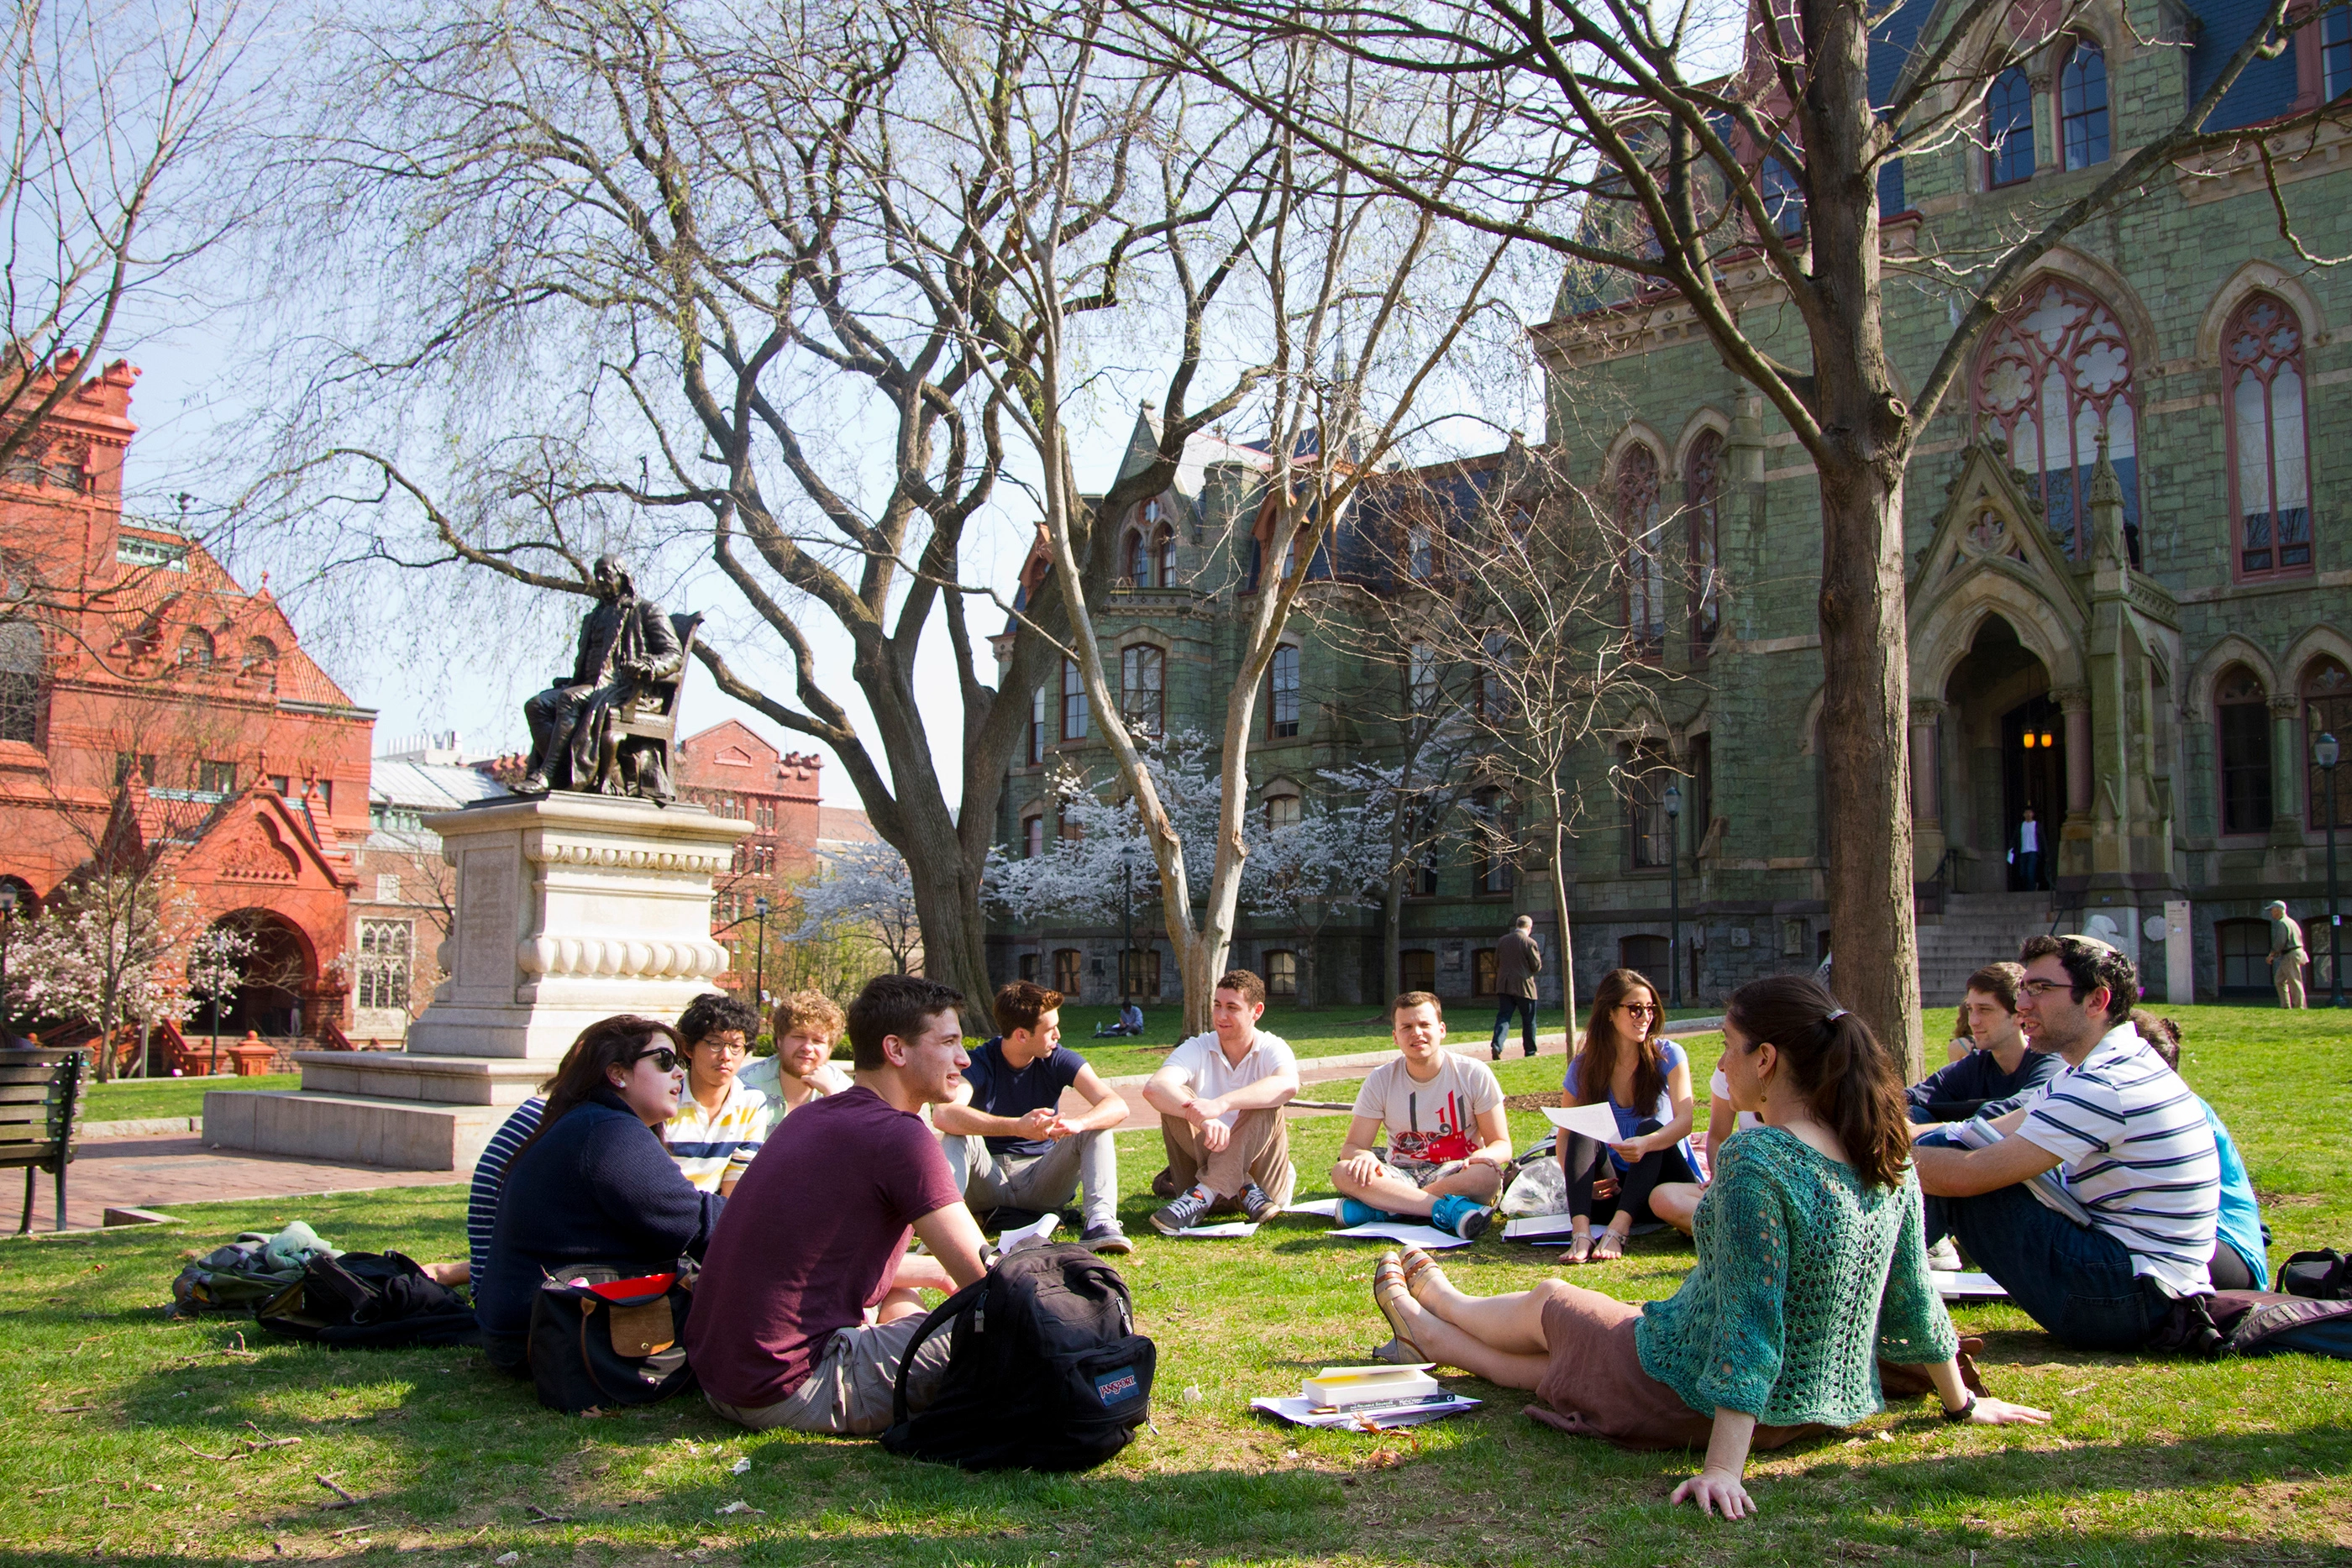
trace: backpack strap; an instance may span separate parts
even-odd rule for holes
[[[988,1286],[994,1276],[992,1270],[953,1293],[929,1312],[908,1344],[900,1362],[894,1385],[893,1426],[903,1427],[908,1418],[908,1375],[919,1347],[943,1323],[961,1314]]]

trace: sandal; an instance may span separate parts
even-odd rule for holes
[[[1421,1301],[1425,1291],[1433,1285],[1450,1285],[1450,1281],[1444,1272],[1426,1252],[1417,1247],[1407,1246],[1401,1254],[1402,1276],[1409,1293],[1417,1303]]]
[[[1592,1233],[1587,1232],[1574,1235],[1570,1249],[1559,1256],[1558,1261],[1565,1265],[1580,1266],[1588,1263],[1591,1260],[1594,1239]]]
[[[1604,1228],[1595,1234],[1590,1260],[1597,1263],[1622,1260],[1624,1256],[1625,1237],[1612,1228]]]
[[[1397,1343],[1420,1361],[1428,1361],[1411,1333],[1401,1304],[1411,1300],[1411,1294],[1406,1287],[1401,1258],[1394,1250],[1382,1253],[1376,1265],[1373,1279],[1373,1291],[1375,1301],[1391,1330]]]

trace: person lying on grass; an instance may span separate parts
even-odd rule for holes
[[[1486,1230],[1513,1155],[1502,1088],[1489,1066],[1444,1050],[1445,1027],[1439,999],[1426,991],[1400,994],[1391,1009],[1392,1037],[1401,1056],[1371,1071],[1354,1102],[1352,1121],[1330,1178],[1341,1196],[1338,1217],[1344,1227],[1399,1217],[1428,1219],[1436,1228],[1473,1240]],[[1373,1149],[1384,1128],[1390,1147],[1385,1161]]]
[[[1404,1350],[1538,1396],[1527,1413],[1563,1430],[1637,1449],[1706,1446],[1705,1468],[1675,1488],[1672,1500],[1738,1519],[1756,1507],[1741,1479],[1749,1452],[1855,1424],[1884,1408],[1877,1361],[1923,1368],[1940,1396],[1948,1420],[1986,1425],[2047,1424],[2047,1413],[1969,1392],[1962,1378],[1954,1328],[1928,1277],[1899,1071],[1870,1030],[1811,979],[1783,976],[1744,985],[1727,1004],[1723,1061],[1734,1106],[1759,1113],[1763,1124],[1728,1139],[1696,1216],[1696,1265],[1673,1297],[1638,1307],[1551,1279],[1527,1291],[1481,1299],[1459,1292],[1424,1253],[1386,1254],[1374,1270],[1374,1298]]]

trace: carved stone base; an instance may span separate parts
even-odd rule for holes
[[[446,978],[397,1053],[299,1052],[303,1090],[247,1107],[234,1103],[257,1097],[217,1092],[207,1096],[206,1141],[223,1146],[313,1155],[342,1152],[363,1162],[449,1170],[469,1165],[498,1122],[545,1077],[588,1024],[621,1013],[673,1020],[728,967],[727,951],[709,936],[711,883],[751,826],[697,808],[562,792],[526,800],[505,798],[426,820],[457,872],[453,933],[438,954]]]

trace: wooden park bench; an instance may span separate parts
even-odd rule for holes
[[[54,1174],[56,1229],[66,1229],[67,1168],[74,1157],[76,1126],[85,1091],[89,1058],[82,1050],[38,1049],[0,1049],[0,1168],[23,1168],[26,1172],[26,1197],[17,1234],[28,1233],[37,1172],[46,1170]]]

